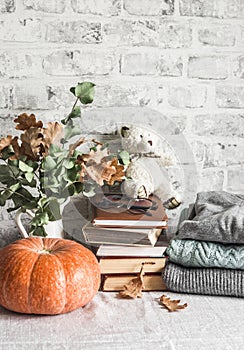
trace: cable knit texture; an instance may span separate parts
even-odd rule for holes
[[[178,231],[177,238],[183,239],[186,238],[199,240],[226,243],[235,243],[239,244],[244,243],[244,195],[233,194],[222,191],[211,191],[207,192],[202,192],[198,193],[194,208],[189,220],[184,220]]]
[[[240,269],[244,270],[244,245],[226,245],[218,243],[206,242],[202,241],[190,240],[172,239],[170,244],[166,251],[169,256],[170,261],[177,263],[184,266],[197,267],[216,267],[234,269]]]
[[[240,270],[213,268],[193,268],[185,267],[169,262],[168,262],[162,274],[163,280],[170,291],[198,294],[220,295],[227,296],[244,297],[244,271]]]

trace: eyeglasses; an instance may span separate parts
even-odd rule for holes
[[[103,198],[99,203],[99,207],[103,209],[118,208],[125,208],[129,213],[137,215],[142,214],[150,216],[152,216],[152,215],[151,211],[156,210],[158,206],[156,202],[151,200],[152,199],[144,198],[134,198],[129,200],[129,201],[125,199],[122,195],[108,195],[103,197]]]
[[[156,202],[151,200],[152,199],[144,198],[139,198],[137,199],[132,199],[128,202],[127,206],[127,210],[131,213],[136,215],[139,214],[144,214],[149,216],[153,216],[152,215],[151,211],[156,210],[158,206]]]

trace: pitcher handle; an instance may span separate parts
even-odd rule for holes
[[[29,236],[21,221],[22,213],[27,213],[32,219],[35,215],[32,211],[27,209],[25,212],[23,212],[21,208],[19,208],[16,213],[15,217],[15,221],[18,228],[23,238],[28,238]]]

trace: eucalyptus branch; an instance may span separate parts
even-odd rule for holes
[[[72,108],[70,113],[72,113],[74,110],[79,99],[79,97],[77,97],[75,102]]]

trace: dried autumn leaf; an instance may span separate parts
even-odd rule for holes
[[[21,154],[21,149],[18,142],[19,138],[16,136],[11,140],[11,144],[13,148],[15,154],[9,158],[12,160],[17,159],[19,159],[19,157]]]
[[[90,178],[100,185],[101,187],[103,184],[103,182],[104,180],[109,181],[111,177],[116,171],[114,168],[110,166],[110,162],[105,163],[105,162],[98,164],[97,163],[90,160],[85,164],[84,163],[83,168],[88,176]]]
[[[20,115],[15,119],[14,120],[15,123],[19,123],[16,125],[16,129],[19,130],[26,130],[32,127],[41,128],[43,127],[43,123],[40,121],[37,122],[36,119],[35,115],[33,114],[28,115],[27,113],[24,113]]]
[[[51,144],[59,144],[63,134],[63,129],[62,125],[57,122],[48,122],[46,128],[43,129],[43,137],[44,135],[43,141],[43,143],[45,150],[46,155]]]
[[[90,154],[90,159],[91,159],[98,164],[103,162],[103,160],[104,162],[107,156],[108,158],[109,153],[107,148],[102,149],[102,147],[99,143],[96,148],[96,150],[91,149],[89,156]]]
[[[119,292],[119,297],[124,298],[132,298],[134,299],[138,297],[141,298],[142,296],[142,289],[144,289],[143,276],[143,263],[140,271],[137,277],[132,279],[128,284],[124,286],[124,290]]]
[[[0,139],[0,152],[11,144],[12,138],[11,134],[10,136],[9,134],[7,137]]]
[[[179,305],[180,301],[181,300],[175,300],[171,299],[165,295],[163,295],[160,297],[160,301],[164,307],[165,306],[170,312],[172,312],[176,311],[180,309],[184,309],[188,306],[187,303]]]
[[[76,148],[78,147],[85,142],[85,140],[82,136],[82,138],[78,139],[75,143],[70,145],[69,148],[69,156],[72,156]],[[83,158],[82,159],[83,161]]]
[[[24,132],[20,137],[22,142],[20,149],[20,153],[26,155],[29,159],[33,160],[37,160],[44,150],[43,147],[43,134],[39,131],[43,130],[39,128],[34,128],[32,127]]]
[[[115,173],[113,174],[112,175],[108,181],[107,179],[107,181],[109,185],[113,185],[115,181],[117,181],[121,182],[123,177],[125,176],[124,170],[124,166],[123,165],[119,165],[118,162],[117,158],[113,158],[111,162],[111,166],[115,168]]]

